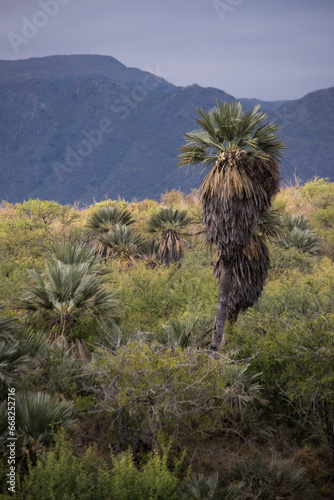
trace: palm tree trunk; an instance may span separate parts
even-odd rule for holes
[[[213,335],[211,343],[211,349],[214,351],[218,351],[220,347],[222,341],[224,337],[224,330],[226,318],[227,311],[228,297],[231,289],[232,273],[232,264],[228,264],[227,266],[223,265],[222,268],[218,284],[218,295],[216,313],[215,318]]]

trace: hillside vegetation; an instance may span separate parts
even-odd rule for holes
[[[282,233],[269,243],[271,266],[262,295],[255,306],[240,314],[236,323],[226,326],[226,344],[218,354],[209,350],[219,286],[213,274],[215,248],[205,245],[198,192],[165,191],[159,202],[147,199],[142,201],[108,200],[81,208],[33,198],[18,204],[2,203],[0,213],[0,371],[1,397],[0,416],[1,434],[1,498],[53,499],[240,499],[331,499],[334,483],[334,183],[318,178],[311,182],[285,186],[275,198],[273,207],[282,221]],[[14,388],[16,407],[16,491],[12,496],[7,490],[8,454],[5,444],[8,437],[7,396]]]

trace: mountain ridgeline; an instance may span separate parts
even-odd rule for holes
[[[86,203],[119,196],[128,200],[149,198],[158,199],[166,189],[179,188],[186,192],[199,186],[204,174],[200,172],[187,172],[177,167],[178,148],[184,143],[182,134],[196,128],[196,108],[211,109],[216,103],[216,99],[230,103],[236,98],[221,90],[193,85],[186,87],[176,87],[160,77],[158,67],[145,71],[125,66],[112,57],[89,55],[55,56],[14,61],[0,61],[0,106],[2,117],[0,128],[0,199],[15,202],[34,197],[68,203],[80,202]],[[286,148],[281,171],[283,179],[290,180],[296,175],[304,181],[320,176],[334,180],[332,161],[334,154],[334,87],[313,92],[298,100],[267,102],[254,99],[240,99],[246,109],[259,103],[270,121],[280,124],[279,137],[285,141]]]

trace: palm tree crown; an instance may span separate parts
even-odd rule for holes
[[[97,254],[106,259],[106,258],[110,256],[110,246],[106,245],[101,242],[101,238],[107,235],[112,231],[114,231],[117,225],[126,227],[129,226],[135,222],[130,211],[125,208],[121,208],[117,206],[102,206],[94,211],[87,220],[86,227],[96,235],[100,237],[100,241],[95,242],[97,247],[96,250]]]
[[[86,224],[87,228],[97,233],[104,233],[115,227],[116,224],[126,225],[130,225],[134,223],[134,220],[130,212],[125,208],[121,209],[120,207],[116,206],[102,206],[97,209],[92,213],[88,219]]]
[[[234,151],[245,151],[247,155],[258,161],[265,161],[273,158],[277,160],[281,157],[281,152],[284,147],[283,142],[277,139],[275,133],[278,129],[278,125],[262,122],[267,118],[266,114],[259,112],[260,106],[256,106],[248,111],[243,113],[241,102],[233,102],[229,104],[217,101],[217,107],[212,109],[208,112],[202,109],[198,109],[198,113],[202,117],[195,120],[202,128],[183,135],[188,140],[187,144],[180,148],[179,165],[192,165],[201,163],[206,167],[212,168],[216,161],[223,153],[227,155]]]
[[[125,225],[117,224],[112,229],[105,234],[102,234],[99,239],[100,243],[105,247],[105,255],[119,259],[121,261],[129,261],[134,262],[136,258],[140,257],[147,242],[139,235],[134,232],[132,227],[129,227]]]
[[[279,178],[279,166],[277,161],[284,144],[276,138],[274,133],[279,126],[263,122],[267,115],[259,112],[259,105],[244,113],[240,103],[223,104],[217,101],[217,107],[210,111],[198,110],[201,118],[196,120],[202,129],[185,134],[188,143],[180,148],[179,165],[194,165],[200,163],[211,169],[203,181],[200,190],[203,218],[208,242],[216,244],[221,251],[224,259],[228,260],[249,243],[257,226],[260,213],[269,208],[272,196],[278,192]]]

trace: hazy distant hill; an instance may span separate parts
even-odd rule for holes
[[[79,200],[85,203],[107,197],[144,198],[157,198],[165,189],[180,188],[185,191],[198,186],[202,177],[199,172],[187,175],[184,169],[179,169],[176,164],[178,149],[183,143],[182,134],[196,127],[196,107],[211,108],[217,99],[230,102],[236,98],[220,90],[193,85],[183,88],[174,86],[158,76],[133,68],[127,68],[112,57],[100,56],[53,56],[19,61],[0,61],[0,106],[2,117],[0,125],[0,200],[17,201],[33,196],[45,199],[55,199],[63,203]],[[333,114],[334,88],[311,93],[298,101],[265,103],[254,99],[243,99],[244,105],[248,107],[259,102],[272,120],[281,123],[281,135],[288,145],[281,172],[285,178],[291,178],[295,171],[304,181],[316,175],[329,177],[333,181],[332,161],[334,145]]]

